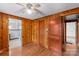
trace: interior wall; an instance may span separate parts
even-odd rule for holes
[[[39,21],[38,20],[36,21],[32,21],[32,43],[40,45],[39,44],[39,29],[40,31],[39,26]]]
[[[39,22],[40,24],[39,29],[40,27],[39,33],[40,31],[40,45],[46,48],[48,48],[48,22],[49,18],[48,20],[49,17],[45,17],[37,20],[41,20]]]
[[[3,50],[8,50],[8,15],[3,13],[0,13],[0,31],[1,29],[0,35],[1,33],[0,38],[0,43],[1,41],[0,45],[0,49],[2,53]]]
[[[75,9],[68,10],[63,12],[58,13],[56,17],[56,15],[52,15],[45,17],[41,18],[31,21],[27,19],[23,18],[21,18],[22,20],[22,40],[23,46],[27,44],[28,43],[32,43],[33,42],[42,46],[46,48],[48,48],[54,51],[56,51],[61,50],[62,46],[61,41],[62,43],[62,37],[65,37],[61,35],[63,35],[62,31],[63,29],[62,30],[63,26],[62,27],[61,23],[63,23],[63,22],[60,17],[61,16],[66,16],[67,15],[79,13],[79,8],[75,8]],[[8,31],[6,29],[8,28],[7,23],[8,25],[7,18],[8,20],[8,15],[5,14],[3,17],[0,13],[1,17],[0,15],[1,19],[0,17],[0,24],[2,24],[2,22],[4,24],[3,29],[2,31],[2,26],[0,25],[0,35],[1,33],[0,38],[0,43],[1,42],[0,44],[1,45],[0,48],[1,50],[2,47],[6,47],[4,48],[8,47],[7,43],[8,44],[7,38],[8,38],[7,34],[8,36]],[[17,16],[12,16],[14,19],[14,17],[17,18]],[[55,22],[55,24],[52,23]],[[4,38],[2,37],[2,36],[4,36]],[[3,43],[3,42],[4,41],[6,42]],[[57,45],[54,44],[58,43],[57,44]],[[1,32],[4,31],[3,33]],[[2,39],[3,38],[3,41],[2,41]],[[2,21],[3,19],[3,22]],[[36,21],[37,20],[39,21]]]
[[[32,24],[31,20],[23,19],[22,20],[22,44],[23,46],[29,43],[32,43],[32,34],[31,36],[32,32],[32,28],[31,25],[32,27],[31,23]]]
[[[32,43],[32,34],[31,36],[32,32],[32,28],[31,30],[32,26],[31,28],[32,24],[31,26],[32,22],[32,21],[28,19],[15,16],[10,16],[10,18],[15,19],[19,20],[18,19],[22,20],[22,46],[23,46],[29,43]]]
[[[0,14],[0,51],[2,48],[2,20],[1,22],[2,18],[1,13]]]
[[[59,53],[60,54],[62,50],[62,33],[63,31],[62,30],[63,26],[61,29],[61,24],[63,24],[63,23],[60,16],[58,15],[51,15],[53,16],[49,16],[37,19],[36,21],[35,19],[34,22],[36,22],[38,20],[37,24],[38,22],[39,24],[39,25],[38,27],[36,23],[34,26],[32,26],[32,28],[34,32],[32,33],[38,33],[37,34],[33,34],[31,35],[37,39],[32,39],[37,43],[38,42],[40,46],[47,48],[55,52],[56,53],[57,51],[57,55]],[[37,27],[40,29],[35,28]],[[38,36],[36,35],[38,34]],[[39,32],[37,32],[37,31],[38,31]]]
[[[62,43],[63,45],[64,43],[64,18],[63,17],[67,15],[76,14],[78,14],[79,12],[79,8],[75,8],[73,9],[67,10],[53,15],[42,17],[43,18],[36,19],[32,21],[32,42],[38,44],[43,47],[48,48],[56,52],[60,51],[59,52],[60,55],[63,47]],[[51,24],[51,20],[53,22],[55,22],[55,24]],[[54,44],[58,43],[57,44],[57,45]]]
[[[22,38],[23,46],[29,43],[33,43],[32,42],[36,44],[40,44],[39,45],[44,47],[47,48],[48,48],[48,43],[49,45],[48,39],[49,41],[48,36],[48,30],[49,32],[48,27],[50,19],[53,19],[53,16],[49,17],[51,16],[47,16],[47,17],[40,18],[36,20],[33,21],[25,19],[22,19]],[[18,17],[13,17],[12,15],[12,18],[16,18]],[[38,21],[37,22],[37,20],[38,20]],[[32,35],[31,36],[31,34],[32,34]]]
[[[30,34],[32,34],[31,30],[32,32],[31,27],[32,29],[31,24],[31,20],[25,19],[17,16],[9,15],[4,13],[0,13],[0,53],[5,52],[3,51],[8,50],[9,46],[8,43],[9,45],[8,38],[8,19],[9,17],[13,19],[20,19],[18,18],[22,19],[22,44],[23,46],[29,43],[32,43],[32,35]]]
[[[8,48],[8,20],[9,16],[7,14],[3,14],[3,36],[2,34],[3,38],[3,48],[6,49]]]
[[[64,23],[62,17],[58,15],[53,15],[55,16],[50,16],[49,24],[48,33],[48,37],[49,45],[49,49],[53,51],[53,55],[61,55],[62,54],[63,40],[64,39],[63,36],[64,35],[63,32],[64,32],[63,27]]]
[[[56,13],[61,16],[66,16],[75,14],[79,14],[79,7],[71,9],[64,11],[63,11],[59,13]]]
[[[78,33],[77,31],[77,41],[78,45],[77,45],[79,48],[79,18],[76,20],[78,20],[77,25],[78,28],[77,29]]]
[[[34,44],[38,44],[38,45],[43,47],[48,48],[48,18],[50,17],[43,17],[45,18],[41,18],[34,20],[33,19],[32,26],[32,41]]]

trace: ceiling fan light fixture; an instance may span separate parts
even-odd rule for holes
[[[32,14],[32,10],[30,9],[28,9],[27,12],[28,14]]]

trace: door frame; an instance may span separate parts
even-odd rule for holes
[[[71,22],[76,22],[76,46],[77,48],[78,40],[78,20],[76,19],[72,20],[65,20],[64,23],[64,42],[65,48],[64,49],[66,52],[66,23]]]

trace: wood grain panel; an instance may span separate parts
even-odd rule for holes
[[[49,24],[48,33],[49,46],[49,49],[52,50],[55,55],[61,55],[62,47],[62,32],[64,32],[60,29],[62,29],[61,25],[62,25],[61,21],[61,17],[56,15],[57,16],[50,16]]]
[[[26,34],[27,42],[28,43],[32,43],[32,24],[31,26],[32,22],[29,20],[27,20],[26,23],[26,32],[27,36]]]
[[[78,37],[77,43],[79,48],[79,18],[76,20],[78,20],[77,25],[77,30],[78,32],[77,33],[77,39]]]
[[[8,40],[8,15],[7,14],[3,14],[3,49],[8,49],[8,43],[9,45]]]
[[[0,51],[2,48],[2,16],[0,12]]]
[[[62,25],[63,24],[63,21],[62,21],[60,16],[66,16],[66,15],[70,15],[70,14],[78,14],[79,13],[79,8],[71,9],[71,10],[64,11],[53,15],[50,15],[50,16],[46,16],[47,17],[40,18],[32,21],[27,19],[22,18],[22,44],[23,46],[29,43],[35,43],[35,44],[38,44],[46,48],[49,48],[51,50],[55,52],[60,54],[62,49],[62,39],[64,36],[63,36],[63,29],[62,28],[64,27]],[[3,44],[0,43],[0,46],[3,45],[3,48],[7,48],[8,47],[8,40],[7,39],[9,37],[7,36],[8,34],[7,33],[9,32],[7,31],[8,22],[7,19],[8,19],[8,15],[4,14],[2,17],[0,16],[0,20],[1,20],[2,17],[3,17]],[[18,19],[19,17],[16,16],[12,16],[10,14],[11,18],[13,18],[13,19],[15,18]],[[0,21],[0,24],[2,24],[1,21]],[[0,30],[0,33],[2,30]],[[0,39],[0,42],[1,42],[1,39]],[[39,20],[37,21],[37,20]],[[1,25],[0,25],[1,26]],[[1,48],[1,47],[0,48]]]
[[[22,44],[23,46],[29,43],[32,43],[32,30],[31,27],[32,29],[31,25],[31,21],[30,20],[22,19]]]
[[[39,21],[32,21],[32,42],[35,44],[39,45]]]
[[[35,45],[37,43],[36,34],[36,22],[34,21],[32,21],[32,41]]]
[[[24,18],[22,21],[22,45],[25,46],[23,45],[27,44],[26,35],[27,35],[26,30],[26,20]]]
[[[43,38],[45,38],[44,43],[45,48],[48,48],[48,27],[49,17],[46,17],[44,21],[45,28],[44,26],[45,33],[45,37]]]
[[[79,7],[77,8],[75,8],[68,10],[58,13],[57,14],[57,15],[64,16],[75,14],[79,14]]]
[[[46,18],[41,18],[33,21],[32,24],[32,37],[33,43],[38,43],[36,44],[40,43],[38,44],[43,47],[48,48],[48,23],[49,17],[44,17]]]
[[[40,30],[40,34],[39,32],[40,36],[40,45],[44,47],[44,39],[45,41],[44,36],[45,32],[44,34],[45,30],[44,32],[44,20],[43,20],[39,22],[40,24],[40,28],[39,26]]]
[[[10,15],[10,18],[17,20],[21,17]]]

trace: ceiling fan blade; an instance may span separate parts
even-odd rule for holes
[[[16,11],[15,13],[19,12],[18,13],[22,12],[20,13],[25,13],[25,8],[23,8],[21,9]]]
[[[25,7],[23,4],[17,3],[16,2],[17,5]]]
[[[35,10],[41,14],[41,15],[45,15],[45,13],[44,13],[39,10],[35,8]]]

